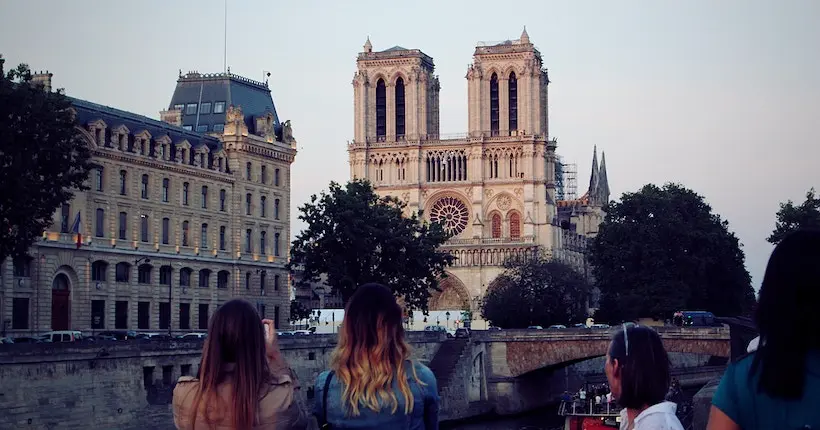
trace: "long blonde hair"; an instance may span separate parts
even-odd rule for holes
[[[405,414],[410,414],[414,405],[414,399],[408,383],[405,362],[410,358],[410,347],[404,339],[404,330],[402,326],[402,312],[391,291],[383,285],[372,283],[360,286],[351,298],[345,310],[345,314],[339,335],[338,343],[331,357],[331,367],[343,385],[342,402],[348,412],[354,416],[360,415],[360,405],[376,412],[380,411],[383,404],[390,406],[392,415],[398,410],[398,399],[392,388],[395,380],[405,401]],[[423,386],[416,373],[415,366],[410,365],[412,374],[416,382]]]

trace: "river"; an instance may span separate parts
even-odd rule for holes
[[[512,417],[486,417],[474,420],[456,423],[444,423],[439,427],[443,430],[544,430],[563,429],[564,422],[564,418],[558,415],[558,406],[554,405]]]

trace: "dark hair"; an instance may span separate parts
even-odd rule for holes
[[[618,399],[618,403],[625,408],[638,409],[664,402],[670,383],[670,366],[667,353],[657,332],[650,328],[642,326],[628,325],[619,327],[613,336],[609,352],[610,360],[618,360],[621,382],[621,393]],[[625,333],[628,340],[628,352],[625,338]]]
[[[816,314],[820,305],[820,230],[800,230],[786,236],[775,248],[769,260],[760,291],[758,304],[755,314],[755,321],[760,332],[759,347],[754,357],[749,377],[759,373],[758,391],[774,397],[786,399],[799,399],[803,395],[806,359],[810,350],[820,348],[820,334],[816,327]]]
[[[270,371],[268,366],[262,321],[254,306],[245,300],[233,299],[219,307],[210,320],[208,335],[205,341],[200,366],[199,378],[200,382],[194,398],[191,411],[191,422],[193,427],[196,423],[197,415],[201,413],[206,423],[211,424],[226,416],[233,417],[233,428],[249,428],[253,426],[257,411],[260,391],[269,380]],[[218,395],[217,386],[225,380],[226,374],[225,364],[234,363],[234,395],[228,404]]]

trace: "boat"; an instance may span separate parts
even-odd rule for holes
[[[608,430],[620,428],[620,408],[615,407],[609,403],[595,405],[591,402],[569,401],[562,401],[559,408],[559,414],[565,418],[564,430]]]

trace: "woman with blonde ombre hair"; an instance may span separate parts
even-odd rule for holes
[[[360,286],[348,302],[339,334],[338,343],[332,355],[330,370],[320,374],[316,380],[314,412],[322,428],[392,429],[423,430],[438,429],[438,417],[439,399],[435,377],[427,367],[420,363],[410,360],[410,348],[404,338],[401,309],[391,291],[383,285],[373,283]]]

